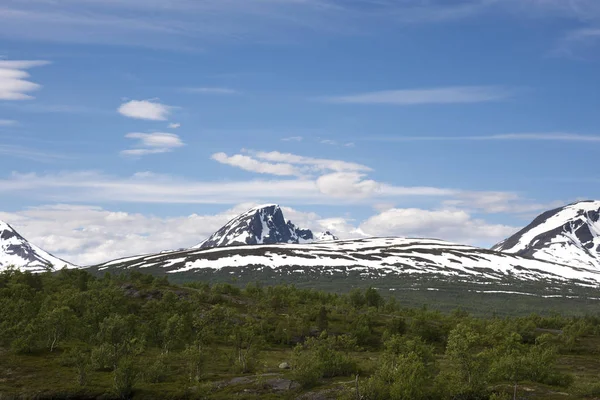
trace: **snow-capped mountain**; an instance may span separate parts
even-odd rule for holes
[[[10,225],[0,221],[0,271],[5,269],[10,266],[18,267],[21,270],[25,270],[33,272],[40,272],[50,268],[57,270],[64,267],[71,268],[75,266],[52,255],[36,246],[30,243],[13,229]]]
[[[238,245],[274,244],[281,243],[307,243],[321,241],[338,240],[331,232],[314,233],[310,230],[297,228],[290,220],[286,221],[280,206],[273,204],[254,207],[231,220],[209,238],[192,248],[200,249]]]
[[[535,218],[533,222],[517,233],[492,248],[494,250],[577,267],[591,268],[600,270],[600,201],[582,201],[548,211]]]
[[[585,287],[591,287],[600,285],[600,271],[593,269],[577,268],[464,245],[456,244],[434,239],[370,238],[364,239],[305,244],[248,245],[201,249],[195,249],[115,260],[92,268],[101,272],[107,270],[136,269],[148,273],[166,274],[171,278],[181,281],[193,279],[211,279],[220,274],[227,278],[233,276],[242,280],[262,276],[266,279],[295,283],[309,276],[318,281],[324,280],[343,279],[352,276],[360,279],[385,278],[386,285],[405,285],[409,279],[427,279],[442,284],[451,280],[465,282],[471,285],[495,285],[506,286],[508,291],[515,290],[516,282],[542,283],[542,288],[555,288],[564,283],[572,283]]]

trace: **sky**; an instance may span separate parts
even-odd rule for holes
[[[191,246],[202,241],[234,216],[257,204],[278,203],[295,224],[318,231],[329,229],[341,238],[372,236],[430,237],[488,247],[514,233],[542,211],[579,200],[600,198],[600,177],[594,167],[600,147],[600,1],[589,0],[169,0],[0,0],[0,217],[36,245],[75,264],[89,265],[120,257]]]

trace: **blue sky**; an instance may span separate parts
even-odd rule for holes
[[[600,141],[599,53],[600,45],[600,2],[593,0],[243,0],[108,0],[3,0],[0,7],[0,217],[43,248],[84,265],[120,256],[194,245],[231,217],[251,205],[275,202],[286,206],[287,217],[313,229],[333,229],[341,238],[365,235],[433,236],[487,247],[510,234],[542,210],[580,199],[599,198],[598,175],[592,167]]]

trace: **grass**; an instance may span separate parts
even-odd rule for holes
[[[278,369],[279,364],[291,360],[291,350],[286,348],[269,348],[262,352],[258,371],[253,374],[232,374],[226,355],[230,348],[216,348],[201,382],[190,382],[178,354],[173,354],[168,358],[166,380],[159,383],[148,383],[143,378],[144,367],[155,359],[155,351],[148,351],[136,361],[141,375],[135,386],[134,399],[156,399],[158,394],[161,399],[278,399],[297,398],[303,393],[330,393],[332,399],[343,390],[350,392],[354,386],[354,377],[345,377],[326,380],[317,388],[308,391],[294,390],[287,392],[275,392],[264,383],[268,380],[275,378],[289,379],[291,371]],[[78,385],[74,368],[61,365],[61,351],[22,355],[13,354],[4,349],[0,349],[0,399],[55,399],[96,398],[109,400],[117,397],[112,394],[112,373],[105,371],[89,371],[88,383],[84,388]],[[562,355],[558,363],[562,371],[569,372],[575,376],[575,382],[567,389],[534,383],[523,383],[518,387],[521,398],[545,400],[571,399],[575,400],[600,398],[600,338],[584,338],[573,353]],[[371,350],[351,353],[358,363],[361,377],[367,376],[376,367],[379,353]],[[497,390],[512,392],[512,385],[496,385]]]

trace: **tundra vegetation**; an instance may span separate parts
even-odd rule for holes
[[[15,398],[192,399],[300,399],[323,398],[348,399],[474,400],[499,399],[588,399],[600,397],[600,316],[535,315],[509,317],[473,316],[459,309],[447,314],[427,307],[404,307],[401,302],[381,296],[377,288],[355,289],[344,295],[300,288],[289,285],[266,286],[256,283],[241,288],[227,283],[213,284],[194,282],[177,286],[165,279],[134,272],[98,277],[80,269],[36,274],[10,269],[0,274],[0,398]]]

